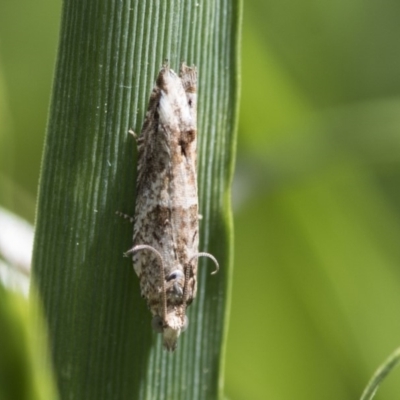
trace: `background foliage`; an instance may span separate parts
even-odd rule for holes
[[[235,267],[226,366],[226,391],[231,399],[358,399],[373,370],[399,345],[400,323],[398,308],[400,301],[400,248],[398,244],[400,231],[400,102],[399,53],[398,48],[400,4],[388,0],[317,2],[247,0],[244,5],[244,24],[242,50],[242,90],[235,201]],[[57,38],[60,4],[46,0],[14,3],[1,0],[0,5],[0,129],[1,203],[33,222],[36,189]],[[376,399],[399,399],[400,389],[395,371],[381,387]]]

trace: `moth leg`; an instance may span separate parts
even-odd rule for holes
[[[134,222],[134,218],[127,214],[123,213],[119,211],[116,211],[115,214],[125,219],[127,219],[132,223]]]
[[[136,142],[137,142],[138,138],[138,136],[131,128],[130,130],[129,128],[128,133],[132,135]]]
[[[166,278],[167,283],[168,282],[173,281],[172,285],[169,289],[169,291],[174,297],[176,300],[182,299],[183,293],[183,289],[181,285],[178,281],[184,279],[184,275],[182,271],[178,270],[174,270],[176,271],[172,271]]]
[[[181,299],[183,295],[183,289],[179,284],[178,282],[174,282],[172,289],[173,293],[176,298]]]

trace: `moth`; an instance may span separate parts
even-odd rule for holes
[[[137,183],[133,239],[133,246],[126,254],[132,254],[134,270],[139,278],[142,297],[144,297],[153,316],[151,325],[155,331],[163,334],[163,345],[169,351],[175,350],[180,333],[186,329],[188,325],[186,310],[196,296],[196,280],[198,257],[205,256],[211,258],[216,266],[215,274],[219,268],[217,260],[210,254],[199,252],[199,221],[197,175],[197,123],[196,100],[197,72],[195,67],[189,67],[182,63],[178,76],[166,63],[161,69],[151,94],[141,133],[137,139],[138,152]]]

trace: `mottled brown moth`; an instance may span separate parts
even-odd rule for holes
[[[218,268],[218,263],[212,255],[198,252],[199,238],[198,228],[199,224],[197,177],[197,128],[196,95],[197,75],[196,68],[181,64],[179,76],[165,64],[160,71],[151,94],[147,111],[141,133],[137,139],[138,151],[138,168],[133,240],[133,246],[126,254],[132,254],[134,269],[140,280],[141,291],[153,316],[152,323],[154,330],[163,334],[163,344],[167,350],[172,351],[176,348],[178,336],[188,325],[186,310],[196,296],[196,278],[198,257],[203,256],[211,258]]]

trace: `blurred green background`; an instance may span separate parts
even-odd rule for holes
[[[235,266],[226,365],[226,393],[230,400],[265,399],[349,400],[358,398],[373,371],[400,343],[400,55],[400,2],[387,0],[375,1],[337,0],[333,2],[281,0],[246,0],[244,6],[242,53],[242,89],[236,175],[233,195],[235,226]],[[33,223],[41,156],[58,38],[61,2],[45,0],[11,2],[0,0],[0,203]],[[381,387],[375,399],[400,399],[399,371],[395,371]]]

